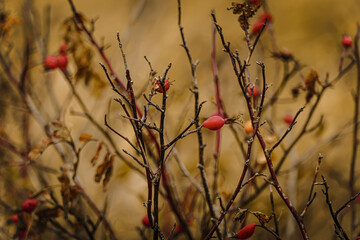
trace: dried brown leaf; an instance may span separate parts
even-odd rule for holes
[[[95,182],[100,182],[103,175],[107,169],[108,165],[108,162],[110,158],[110,152],[107,152],[104,158],[103,163],[98,166],[96,171],[95,178]]]
[[[98,145],[98,146],[97,150],[95,154],[91,160],[91,162],[93,166],[95,165],[101,151],[104,143],[101,141]]]
[[[246,215],[248,212],[248,210],[246,209],[238,209],[235,215],[234,220],[235,221],[239,221],[240,223],[245,219]]]
[[[36,146],[30,150],[28,154],[28,158],[31,160],[35,160],[36,158],[40,156],[43,151],[43,147],[41,146]]]
[[[67,214],[69,207],[71,199],[71,194],[70,181],[66,173],[62,173],[58,178],[61,184],[61,194],[63,199],[63,203],[64,209],[65,214]]]
[[[240,3],[234,2],[232,3],[232,7],[229,9],[233,10],[233,14],[240,14],[238,20],[241,26],[244,30],[249,28],[249,24],[248,20],[253,16],[254,16],[257,11],[260,8],[261,4],[261,0],[259,3],[255,4],[251,4],[246,2]]]
[[[312,69],[305,79],[304,84],[305,88],[307,92],[306,97],[306,101],[309,102],[315,93],[315,83],[318,82],[319,82],[319,77],[317,71],[313,70]]]
[[[255,212],[252,212],[252,214],[254,214],[258,219],[260,223],[260,224],[264,225],[270,221],[272,217],[273,216],[268,216],[265,214],[261,212],[257,212],[259,211]]]
[[[112,175],[113,169],[113,164],[115,156],[113,155],[112,155],[107,163],[107,168],[105,174],[105,176],[103,182],[103,186],[104,190],[106,189]]]

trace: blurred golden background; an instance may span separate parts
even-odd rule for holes
[[[136,94],[147,88],[149,68],[144,56],[149,59],[154,68],[160,76],[171,61],[172,65],[169,75],[170,85],[166,123],[167,135],[171,138],[190,122],[193,116],[193,96],[189,89],[191,85],[191,70],[184,49],[180,46],[181,40],[177,23],[177,0],[74,0],[77,10],[89,21],[95,19],[94,34],[98,42],[104,45],[106,54],[119,77],[125,81],[124,67],[116,36],[118,31],[124,47]],[[274,17],[272,25],[274,38],[266,31],[263,35],[252,59],[251,77],[261,78],[260,70],[256,67],[256,61],[263,61],[266,66],[267,83],[274,85],[269,89],[269,95],[277,87],[282,76],[282,64],[272,58],[274,51],[274,40],[278,49],[289,51],[305,67],[291,79],[280,98],[279,104],[264,116],[277,124],[277,134],[284,132],[287,126],[281,120],[286,113],[294,115],[300,107],[306,104],[303,94],[296,100],[291,100],[291,89],[303,81],[301,76],[306,76],[312,68],[316,70],[323,81],[329,73],[330,79],[334,79],[338,72],[342,50],[341,39],[344,33],[354,36],[356,32],[356,24],[359,20],[360,2],[355,0],[333,1],[329,0],[309,1],[279,1],[267,1],[268,10]],[[324,175],[329,182],[332,201],[337,208],[349,198],[348,183],[352,143],[352,123],[354,103],[351,93],[355,87],[356,74],[355,67],[333,87],[326,92],[311,122],[315,124],[323,114],[324,123],[321,129],[303,137],[289,157],[299,160],[296,189],[288,189],[288,178],[294,172],[287,160],[279,175],[285,193],[295,192],[296,200],[295,207],[301,210],[306,202],[319,152],[325,156],[318,175]],[[238,49],[242,60],[247,56],[247,46],[236,16],[229,10],[232,0],[182,0],[182,23],[192,57],[200,60],[197,70],[197,74],[201,101],[207,101],[200,115],[202,121],[216,111],[215,94],[211,64],[212,21],[210,13],[214,10],[225,37],[231,44],[232,50]],[[141,225],[141,220],[146,211],[142,204],[146,201],[146,183],[143,178],[117,159],[113,176],[105,193],[100,184],[94,182],[95,168],[89,163],[96,149],[96,143],[90,143],[82,152],[78,175],[79,180],[98,206],[107,206],[106,215],[120,239],[140,239],[136,227]],[[8,13],[19,18],[23,21],[12,30],[10,38],[14,48],[11,56],[21,55],[24,43],[23,32],[27,25],[24,14],[30,7],[33,13],[28,15],[38,26],[39,34],[43,33],[48,25],[50,30],[47,46],[47,54],[55,54],[64,40],[64,21],[73,15],[67,0],[4,0],[0,3]],[[65,114],[52,109],[52,101],[45,81],[51,81],[54,96],[61,107],[69,97],[69,88],[59,71],[45,73],[42,66],[42,53],[37,52],[38,56],[32,59],[31,85],[40,104],[40,108],[49,122],[62,115],[75,140],[82,133],[90,133],[96,138],[102,138],[101,134],[83,118],[69,114],[70,110],[79,111],[79,105],[73,101]],[[92,68],[104,84],[87,86],[81,81],[76,85],[88,108],[98,122],[103,123],[104,115],[108,114],[110,124],[134,141],[131,126],[121,118],[121,109],[112,99],[117,96],[110,88],[99,64],[105,62],[93,48]],[[234,138],[229,129],[225,127],[221,135],[219,194],[226,199],[236,186],[244,161]],[[232,116],[240,116],[241,122],[247,122],[248,118],[244,102],[227,55],[223,51],[217,34],[216,49],[221,91],[226,110]],[[330,239],[333,235],[333,225],[320,187],[315,187],[318,195],[308,211],[304,221],[311,239]],[[200,182],[197,155],[197,140],[194,134],[180,141],[176,146],[179,157],[194,178]],[[42,189],[41,182],[22,180],[14,166],[6,167],[2,170],[0,198],[11,199],[9,188],[23,186],[34,191]],[[9,103],[3,94],[1,108],[4,113],[1,124],[2,131],[10,134],[15,142],[21,142],[21,136],[18,130],[18,102]],[[183,199],[190,183],[182,174],[175,160],[171,158],[167,164],[174,181],[179,183],[178,198]],[[215,145],[215,133],[204,130],[206,167],[210,176],[213,170],[213,157]],[[52,148],[44,152],[38,161],[55,169],[66,168]],[[268,189],[244,208],[270,213]],[[278,214],[282,213],[280,227],[284,240],[288,226],[288,211],[280,198],[275,193],[275,202]],[[38,146],[45,137],[38,123],[31,119],[31,147]],[[289,144],[299,131],[310,108],[306,107],[297,124],[283,144]],[[273,239],[264,231],[255,231],[254,239]],[[69,56],[69,71],[74,73],[77,63]],[[253,159],[260,158],[260,146],[255,144]],[[343,221],[344,229],[350,230],[349,213]],[[359,160],[356,169],[356,190],[359,191]],[[235,126],[244,142],[243,123]],[[48,181],[58,185],[57,175],[50,175]],[[163,214],[170,209],[163,201],[160,207]],[[130,148],[119,138],[119,149]],[[250,22],[254,22],[264,10],[261,9]],[[175,219],[165,218],[171,226]],[[147,103],[140,96],[139,105]],[[23,200],[13,199],[18,206]],[[281,150],[277,150],[274,156],[281,155]],[[50,23],[46,19],[46,14],[50,14]],[[160,116],[153,112],[153,120]],[[200,224],[195,222],[193,228]]]

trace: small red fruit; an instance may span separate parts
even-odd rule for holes
[[[23,203],[22,207],[23,211],[30,213],[34,211],[38,203],[39,202],[35,199],[26,199]]]
[[[250,134],[248,133],[252,133],[254,129],[253,128],[251,121],[247,121],[245,124],[244,129],[245,133]]]
[[[258,4],[262,1],[260,0],[249,0],[248,2],[253,5]]]
[[[209,117],[205,122],[204,120],[203,127],[204,127],[211,130],[217,130],[221,128],[225,123],[226,120],[223,118],[217,115]]]
[[[13,223],[17,223],[19,219],[19,218],[18,214],[13,214],[11,218],[11,219]]]
[[[248,88],[248,92],[249,96],[252,96],[253,93],[253,97],[256,98],[260,96],[260,92],[259,88],[255,85],[251,91],[251,88]]]
[[[252,35],[256,35],[259,34],[263,26],[264,22],[261,20],[260,20],[256,22],[252,25],[251,31]]]
[[[255,226],[257,225],[254,224],[250,224],[246,226],[239,231],[236,236],[239,239],[246,239],[252,236],[255,230]]]
[[[353,43],[353,41],[351,37],[347,35],[344,35],[342,39],[342,44],[344,48],[347,48],[352,47]]]
[[[68,59],[66,54],[59,54],[61,55],[57,56],[57,65],[61,70],[65,70],[67,67],[68,63]]]
[[[271,23],[273,21],[273,17],[271,13],[265,12],[260,16],[260,21],[262,21],[264,23],[267,18],[267,23]]]
[[[360,203],[360,194],[355,200],[357,203]]]
[[[149,220],[148,215],[145,215],[142,219],[142,224],[146,227],[150,227],[150,223]]]
[[[20,239],[24,239],[26,237],[27,231],[25,230],[23,231],[18,233],[18,238]]]
[[[57,68],[58,64],[57,66],[57,57],[54,55],[50,55],[46,57],[44,62],[44,66],[46,70],[52,70],[56,68]]]
[[[177,226],[176,224],[175,233],[180,234],[184,232],[184,231],[180,224],[178,224]]]
[[[167,92],[170,87],[170,83],[166,78],[164,82],[165,88],[165,89]],[[160,93],[163,93],[163,89],[159,81],[157,81],[156,84],[158,85],[158,89],[156,91]]]
[[[284,116],[283,120],[286,124],[291,125],[291,123],[292,123],[294,119],[293,119],[292,115],[288,114]]]
[[[61,45],[59,49],[60,54],[65,54],[66,52],[67,47],[66,43],[65,43]]]

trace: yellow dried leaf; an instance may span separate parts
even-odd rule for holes
[[[79,141],[81,142],[85,142],[91,139],[92,137],[92,135],[90,134],[82,133],[79,137]]]

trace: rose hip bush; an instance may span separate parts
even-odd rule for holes
[[[88,16],[87,12],[71,0],[64,1],[65,13],[50,11],[52,4],[42,14],[32,1],[24,0],[18,16],[4,5],[0,10],[0,70],[2,82],[0,134],[2,191],[0,197],[1,221],[0,239],[331,239],[356,239],[360,232],[358,133],[360,90],[359,24],[345,28],[343,23],[338,33],[332,31],[333,38],[324,40],[329,34],[321,34],[329,25],[328,20],[338,23],[341,13],[323,16],[331,6],[327,2],[316,12],[313,27],[320,26],[324,18],[327,26],[315,31],[315,35],[307,36],[318,47],[310,47],[295,34],[302,34],[291,18],[286,20],[285,2],[235,0],[231,2],[203,1],[199,4],[178,0],[157,3],[150,1],[101,3],[111,9],[103,16]],[[128,23],[117,29],[119,21],[102,22],[116,9],[116,15]],[[316,49],[324,47],[325,51],[321,63],[316,62]],[[102,36],[105,28],[111,32],[111,40]],[[52,15],[61,16],[61,23],[51,21]],[[208,25],[199,24],[198,19],[203,18]],[[312,2],[311,9],[317,9],[318,3]],[[161,12],[168,5],[168,16]],[[169,26],[166,31],[158,26]],[[297,49],[285,46],[286,42]]]

